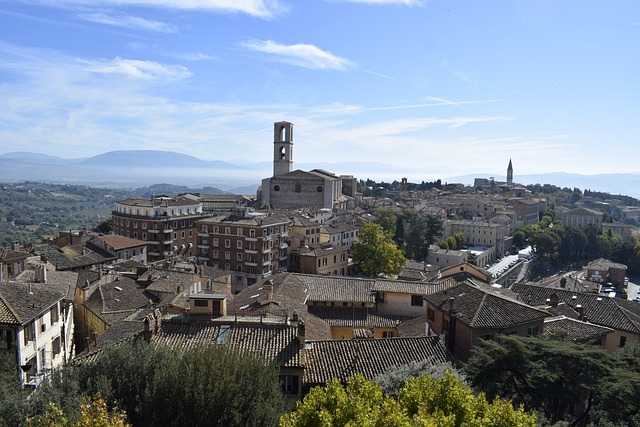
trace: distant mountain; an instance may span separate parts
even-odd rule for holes
[[[105,167],[128,167],[141,168],[148,167],[199,168],[216,167],[226,169],[238,169],[239,167],[223,161],[210,161],[202,160],[192,156],[180,153],[168,151],[144,150],[128,150],[126,151],[112,151],[81,160],[77,163],[84,166]]]
[[[213,195],[218,194],[229,194],[229,193],[218,188],[209,186],[198,188],[168,184],[155,184],[149,186],[136,189],[134,192],[144,197],[150,197],[154,195],[174,195],[182,193],[196,193]]]
[[[34,162],[46,164],[59,164],[68,161],[62,158],[39,153],[25,152],[9,152],[11,153],[0,154],[0,160],[10,160],[19,161]]]

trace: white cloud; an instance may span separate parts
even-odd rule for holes
[[[265,18],[269,18],[283,11],[284,7],[279,0],[22,0],[32,3],[43,4],[51,6],[66,7],[83,6],[96,7],[107,6],[134,6],[189,10],[195,10],[217,12],[238,13],[242,13],[257,17]]]
[[[415,6],[419,6],[424,4],[424,0],[329,0],[332,1],[338,1],[352,3],[356,3],[376,5],[394,5]]]
[[[81,19],[90,22],[106,25],[124,28],[157,32],[164,33],[175,33],[179,30],[174,26],[163,22],[148,19],[136,16],[121,14],[116,15],[99,12],[91,12],[87,13],[82,13],[77,16]]]
[[[324,50],[312,44],[294,44],[288,45],[282,44],[269,40],[251,40],[242,43],[242,46],[248,49],[268,54],[272,56],[277,60],[288,64],[311,69],[322,69],[343,70],[347,69],[353,65],[351,61]]]
[[[94,73],[105,74],[112,74],[121,75],[133,79],[151,80],[158,79],[167,79],[171,80],[187,78],[191,76],[191,72],[186,67],[179,65],[168,65],[157,63],[159,62],[131,59],[126,59],[117,57],[108,61],[84,61],[87,65],[87,70]]]
[[[196,62],[197,61],[204,61],[213,60],[217,57],[204,53],[200,52],[188,52],[186,53],[181,53],[170,55],[168,55],[181,60]]]

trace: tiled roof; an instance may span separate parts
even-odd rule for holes
[[[398,324],[397,328],[399,335],[404,337],[419,336],[426,336],[427,328],[427,321],[426,315],[406,320]]]
[[[628,267],[624,264],[614,262],[603,258],[600,258],[595,260],[588,263],[586,267],[587,269],[592,270],[608,271],[610,268],[617,269],[627,270]]]
[[[427,295],[445,290],[456,285],[454,280],[447,280],[436,283],[389,280],[376,279],[372,289],[375,291],[389,292],[396,293],[402,293],[422,295]]]
[[[509,298],[494,291],[487,287],[478,285],[468,281],[447,290],[424,297],[428,302],[445,310],[449,310],[448,300],[453,297],[453,310],[457,319],[471,327],[476,328],[503,329],[525,323],[543,319],[549,316],[547,312],[534,308],[514,299]]]
[[[535,306],[548,306],[552,295],[556,295],[559,301],[570,306],[575,310],[577,305],[581,305],[584,311],[584,315],[589,322],[614,329],[629,332],[640,335],[640,304],[616,298],[601,297],[596,294],[569,291],[528,284],[514,284],[511,289],[516,293],[522,301]]]
[[[275,362],[280,366],[293,367],[302,366],[300,355],[300,347],[297,337],[297,327],[284,324],[254,324],[238,322],[223,323],[208,321],[192,321],[184,322],[179,320],[173,321],[163,320],[160,334],[153,335],[152,342],[161,345],[165,345],[177,350],[183,350],[203,345],[223,344],[241,352],[247,352],[264,358],[268,363]]]
[[[357,373],[362,373],[367,379],[372,379],[386,372],[391,368],[418,361],[432,361],[433,365],[450,361],[450,357],[442,340],[437,337],[402,337],[396,338],[341,340],[313,341],[307,342],[305,346],[305,365],[304,382],[310,385],[323,384],[335,378],[341,381],[345,381]]]
[[[582,343],[592,342],[601,338],[614,330],[612,329],[581,321],[565,316],[556,317],[545,319],[543,335]]]
[[[149,298],[133,279],[125,277],[118,277],[118,279],[108,283],[100,284],[99,289],[103,302],[103,311],[107,312],[128,310],[137,309],[143,307],[149,303]]]
[[[316,306],[309,306],[308,312],[327,322],[330,326],[360,328],[394,328],[402,321],[407,319],[407,317],[387,315],[375,312],[375,309],[368,309],[365,307],[338,307]]]
[[[10,249],[4,248],[0,248],[0,262],[13,262],[17,261],[24,260],[29,257],[29,254],[25,252],[15,251]]]
[[[37,284],[7,283],[0,286],[0,323],[17,324],[23,325],[38,317],[42,313],[51,308],[54,304],[63,299],[63,295],[45,284]]]
[[[373,280],[352,278],[348,277],[329,276],[296,274],[295,276],[300,280],[307,290],[307,300],[311,302],[332,302],[375,303],[375,297],[372,291]]]
[[[101,240],[111,247],[115,250],[119,250],[131,248],[136,248],[147,244],[143,241],[123,236],[117,235],[102,235],[95,238]]]

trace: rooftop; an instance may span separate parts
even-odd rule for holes
[[[0,324],[19,325],[24,325],[35,319],[48,310],[55,304],[63,299],[64,295],[45,284],[33,283],[29,284],[15,283],[13,282],[0,285]]]

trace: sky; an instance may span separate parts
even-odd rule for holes
[[[504,172],[511,157],[517,174],[556,172],[589,173],[640,172],[640,7],[639,1],[537,0],[0,0],[0,152],[29,151],[76,159],[112,150],[149,149],[176,151],[206,159],[239,162],[271,161],[274,122],[284,120],[295,123],[295,161],[305,162],[377,162],[427,177]]]

